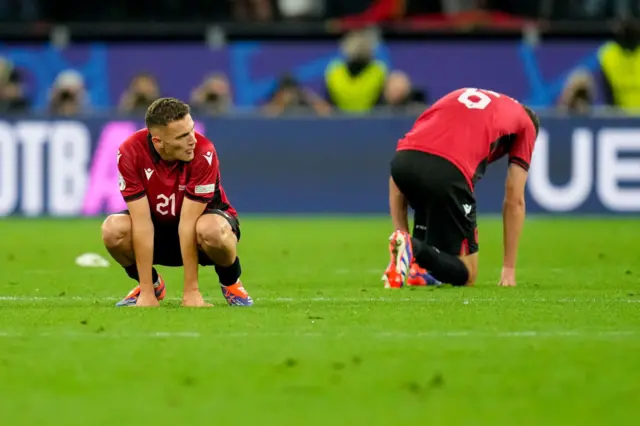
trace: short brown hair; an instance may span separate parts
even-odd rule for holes
[[[147,109],[145,117],[145,123],[147,128],[162,126],[165,126],[174,121],[180,120],[190,113],[190,109],[189,105],[175,98],[159,98],[152,103]]]

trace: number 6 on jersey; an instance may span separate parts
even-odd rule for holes
[[[484,90],[473,88],[468,88],[458,97],[458,101],[465,105],[468,109],[485,109],[489,105],[491,101],[491,97],[487,93],[495,97],[499,98],[501,94],[488,90]],[[470,99],[472,98],[477,98],[478,100]]]

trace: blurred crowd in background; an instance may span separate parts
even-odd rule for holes
[[[374,32],[365,30],[348,33],[339,45],[344,59],[331,62],[325,71],[324,90],[319,94],[299,83],[292,75],[282,75],[269,96],[262,101],[261,111],[267,116],[278,116],[290,113],[309,113],[323,115],[334,113],[366,113],[376,108],[387,108],[393,112],[417,112],[425,107],[427,99],[424,91],[413,87],[409,77],[401,70],[390,70],[381,62],[374,58],[379,36]],[[49,94],[48,114],[66,116],[75,116],[92,112],[92,107],[83,76],[75,70],[66,70],[57,75]],[[233,87],[227,75],[212,70],[197,87],[193,88],[190,101],[194,110],[206,115],[219,115],[233,112]],[[151,70],[143,70],[131,80],[129,87],[122,95],[117,108],[121,113],[142,114],[153,100],[163,95],[163,89],[158,83]],[[5,59],[0,58],[0,111],[7,113],[24,113],[30,110],[29,94],[23,84],[20,71]]]
[[[223,0],[215,1],[145,0],[90,3],[73,0],[58,0],[54,9],[52,3],[39,0],[0,0],[0,17],[7,19],[39,20],[44,19],[71,20],[111,19],[120,20],[128,17],[162,19],[188,18],[196,7],[198,14],[212,19],[259,20],[341,17],[353,20],[363,19],[384,20],[400,14],[416,16],[420,14],[454,14],[490,9],[520,16],[536,16],[543,9],[562,17],[571,7],[572,17],[626,17],[618,20],[614,39],[602,46],[599,55],[599,68],[596,73],[578,68],[569,78],[557,104],[559,110],[577,114],[589,113],[594,103],[597,79],[604,88],[605,104],[632,112],[640,109],[640,28],[633,18],[640,1],[616,0],[565,0],[561,1],[505,0],[452,0],[430,1],[394,0]],[[377,109],[400,113],[418,113],[432,100],[425,87],[415,87],[406,73],[399,69],[389,69],[374,57],[380,39],[377,32],[364,29],[351,31],[338,43],[343,57],[329,64],[324,74],[324,90],[317,93],[304,86],[291,75],[282,75],[269,96],[263,100],[260,111],[269,117],[300,112],[327,115],[334,113],[365,114]],[[93,112],[92,106],[82,74],[70,69],[60,73],[50,89],[47,113],[69,117]],[[234,112],[233,85],[227,75],[211,70],[199,86],[194,87],[190,101],[194,109],[205,115],[219,115]],[[0,113],[23,113],[31,110],[30,94],[19,68],[0,56]],[[140,114],[155,99],[163,95],[165,88],[159,86],[152,70],[140,70],[121,97],[117,108],[121,113]]]
[[[317,93],[302,85],[291,75],[282,75],[269,96],[262,101],[261,111],[267,116],[278,116],[290,113],[309,113],[323,115],[334,113],[366,113],[376,108],[387,108],[394,112],[417,112],[424,108],[427,99],[424,92],[413,87],[409,78],[402,70],[388,70],[383,63],[375,59],[377,36],[370,31],[357,31],[348,34],[340,44],[345,59],[332,62],[325,71],[324,92]],[[61,72],[55,80],[49,94],[48,113],[69,117],[93,112],[83,75],[72,69]],[[192,92],[190,101],[193,109],[204,115],[219,115],[233,112],[233,87],[225,74],[212,71]],[[29,95],[23,84],[20,71],[5,59],[0,58],[0,111],[6,113],[24,113],[30,111]],[[144,70],[132,79],[128,88],[122,95],[117,107],[121,113],[142,114],[153,100],[164,94],[152,72]]]
[[[287,19],[330,19],[366,13],[368,17],[387,18],[397,18],[401,16],[421,16],[429,14],[457,14],[476,10],[490,10],[520,16],[556,19],[589,19],[598,20],[626,14],[639,14],[640,2],[633,0],[347,0],[143,0],[111,0],[104,2],[89,2],[78,0],[0,0],[0,20],[11,21],[123,21],[156,20],[169,21],[192,20],[196,10],[198,19],[228,21],[269,21]]]

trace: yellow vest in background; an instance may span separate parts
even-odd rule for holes
[[[328,66],[325,75],[325,81],[329,95],[336,106],[340,109],[346,112],[359,113],[367,112],[375,106],[381,94],[386,78],[387,71],[385,65],[380,62],[375,61],[368,65],[361,73],[356,76],[351,76],[345,63],[341,61],[335,61]]]
[[[624,109],[638,109],[640,112],[640,48],[637,48],[633,51],[627,51],[614,42],[610,42],[601,47],[599,54],[600,65],[605,76],[610,83],[613,95],[615,105]]]

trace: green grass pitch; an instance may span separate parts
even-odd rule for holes
[[[120,268],[79,268],[74,263],[75,257],[88,251],[106,255],[100,240],[100,220],[0,219],[0,425],[48,425],[364,425],[640,425],[640,226],[637,219],[528,219],[522,241],[517,288],[496,288],[502,253],[500,220],[486,218],[480,222],[480,274],[476,288],[383,290],[380,278],[388,259],[386,240],[391,228],[387,218],[287,218],[245,217],[242,221],[243,240],[240,245],[244,284],[257,303],[253,309],[229,308],[223,302],[212,267],[201,271],[201,287],[216,307],[198,310],[179,308],[181,269],[159,268],[168,283],[168,298],[157,311],[112,307],[133,285]]]

